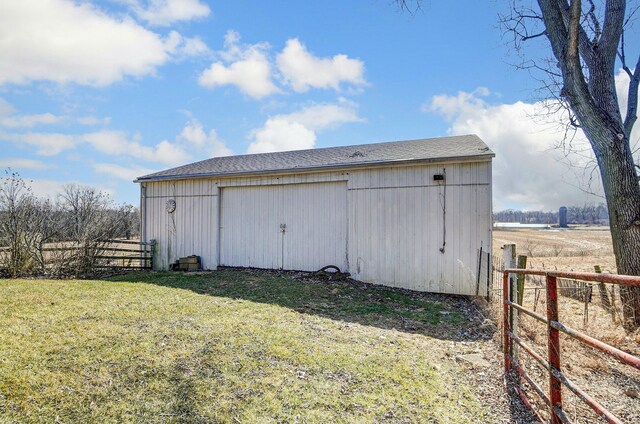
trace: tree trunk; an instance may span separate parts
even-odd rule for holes
[[[602,30],[593,40],[589,39],[581,23],[583,16],[581,0],[538,0],[545,26],[545,32],[562,74],[563,87],[560,94],[567,99],[594,151],[598,164],[609,211],[611,233],[618,274],[640,275],[640,186],[634,164],[629,139],[636,116],[637,97],[633,91],[638,89],[640,74],[631,73],[630,94],[626,118],[623,122],[615,88],[615,69],[617,54],[624,28],[626,5],[626,0],[606,0]],[[621,298],[623,306],[623,325],[628,332],[640,328],[640,287],[621,287]],[[583,72],[586,66],[588,73]]]
[[[635,275],[640,275],[640,186],[634,166],[632,154],[627,140],[621,140],[609,130],[597,131],[598,134],[609,133],[608,141],[604,143],[596,143],[591,139],[597,159],[609,210],[610,227],[618,274]],[[640,287],[621,286],[620,291],[623,310],[623,325],[627,331],[632,331],[640,327]],[[590,132],[585,128],[586,133]],[[604,146],[599,148],[594,146]]]

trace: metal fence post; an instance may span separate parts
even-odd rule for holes
[[[482,241],[481,243],[478,258],[477,276],[476,287],[476,291],[475,295],[478,296],[480,295],[480,286],[481,272],[482,262],[483,250]]]
[[[493,274],[492,270],[493,266],[492,261],[492,253],[490,252],[486,252],[487,254],[487,267],[486,298],[487,302],[491,302],[491,294],[490,290],[492,287],[492,280]]]
[[[154,270],[154,259],[156,251],[156,240],[154,239],[153,238],[150,242],[151,246],[150,251],[150,266],[151,270]]]
[[[549,372],[549,380],[550,394],[549,392],[551,421],[552,424],[558,424],[562,422],[555,409],[562,409],[562,401],[561,390],[562,384],[560,380],[553,375],[553,369],[560,371],[560,354],[559,331],[552,326],[552,321],[559,322],[558,306],[557,280],[555,276],[546,276],[547,288],[547,299],[548,359],[550,367]]]

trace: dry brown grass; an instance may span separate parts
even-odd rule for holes
[[[519,254],[527,255],[530,264],[548,269],[557,269],[593,272],[593,265],[601,265],[603,272],[615,272],[615,260],[609,231],[601,227],[564,230],[493,230],[493,247],[495,255],[502,256],[501,247],[506,244],[516,244]]]
[[[594,265],[599,265],[603,272],[612,273],[616,271],[609,231],[583,229],[563,231],[522,230],[512,231],[494,231],[494,254],[502,256],[501,247],[505,244],[516,243],[518,254],[528,255],[528,267],[537,268],[594,272]],[[574,382],[625,422],[640,422],[640,402],[636,396],[640,390],[640,371],[621,364],[614,359],[589,347],[562,333],[561,338],[561,349],[562,371]],[[633,334],[626,334],[619,322],[620,311],[619,296],[615,297],[617,309],[612,313],[602,304],[598,289],[594,284],[591,301],[586,303],[572,298],[561,296],[559,300],[560,321],[566,325],[635,355],[640,355],[640,331]],[[546,326],[521,314],[519,333],[522,338],[545,358],[547,353]],[[543,279],[528,276],[523,303],[525,307],[545,315],[546,303]],[[596,418],[592,411],[574,396],[568,389],[564,389],[564,407],[573,422],[581,423],[594,422]],[[525,354],[521,353],[520,360],[535,381],[547,390],[549,381],[546,372]],[[539,401],[533,390],[527,389],[538,410],[546,411],[546,407]],[[495,302],[494,307],[499,317],[499,303]],[[608,285],[607,289],[611,292],[612,286]]]

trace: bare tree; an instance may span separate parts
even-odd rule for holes
[[[17,276],[32,265],[28,247],[28,230],[27,225],[34,198],[29,187],[18,173],[7,170],[0,186],[0,233],[3,239],[2,262],[10,276]]]
[[[79,249],[76,264],[79,272],[84,273],[89,272],[96,266],[96,257],[104,253],[110,245],[109,240],[126,234],[130,224],[133,207],[129,205],[115,205],[107,194],[100,192],[93,188],[74,185],[66,185],[60,197],[61,206],[65,217],[65,239],[72,241]]]
[[[116,205],[109,196],[90,187],[68,185],[56,200],[38,198],[33,194],[29,183],[22,179],[19,174],[8,170],[5,178],[0,180],[0,264],[10,276],[16,276],[36,273],[60,276],[67,275],[86,274],[95,271],[97,259],[112,247],[112,240],[118,237],[130,237],[135,235],[138,220],[138,211],[131,205]]]
[[[54,213],[55,205],[48,199],[40,199],[34,196],[28,183],[23,180],[18,173],[7,170],[0,186],[0,235],[3,240],[2,261],[10,276],[31,273],[37,271],[45,273],[45,263],[43,251],[44,246],[59,234],[58,223],[54,221],[59,217]]]
[[[625,33],[633,22],[639,6],[628,6],[626,0],[587,1],[585,5],[579,0],[537,0],[537,8],[529,3],[513,0],[511,14],[499,20],[512,35],[518,49],[525,40],[546,40],[551,53],[548,57],[528,62],[528,68],[542,71],[545,77],[541,80],[557,108],[567,107],[569,113],[566,119],[567,126],[581,129],[590,143],[601,178],[609,212],[609,220],[617,269],[620,274],[640,275],[640,189],[638,167],[634,162],[631,135],[637,119],[638,89],[640,82],[640,56],[632,63],[628,63],[628,53],[625,49]],[[640,287],[621,287],[625,328],[630,331],[640,328]],[[627,107],[623,116],[616,91],[615,76],[616,66],[620,66],[628,77]],[[401,7],[407,7],[407,1],[397,1]],[[413,0],[419,4],[422,0]]]
[[[61,270],[64,269],[67,262],[63,259],[71,255],[66,251],[54,252],[47,252],[47,248],[54,247],[53,243],[57,242],[60,244],[64,228],[63,229],[64,222],[61,209],[59,203],[48,199],[35,199],[33,211],[30,217],[30,242],[28,246],[32,259],[37,266],[37,270],[42,274],[59,275]]]

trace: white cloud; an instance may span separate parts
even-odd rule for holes
[[[307,107],[300,111],[289,114],[287,117],[290,121],[298,122],[311,130],[316,131],[332,128],[340,125],[344,123],[355,122],[361,122],[364,120],[358,117],[355,103],[349,101],[340,97],[338,104],[319,104]]]
[[[178,137],[180,139],[207,153],[211,157],[229,156],[233,153],[226,145],[224,141],[219,137],[215,129],[211,129],[207,135],[202,124],[196,119],[191,119],[185,126]]]
[[[204,42],[201,38],[197,37],[192,37],[190,38],[184,38],[183,41],[180,52],[182,56],[187,57],[198,56],[205,55],[210,53],[210,49]]]
[[[154,162],[163,163],[169,165],[175,165],[186,162],[190,159],[190,156],[183,147],[177,144],[164,140],[154,146],[149,146],[141,144],[139,140],[131,140],[125,132],[117,131],[98,131],[79,136],[82,141],[88,143],[94,148],[99,151],[109,155],[117,155],[133,157],[145,162]]]
[[[88,145],[99,152],[111,156],[129,157],[141,162],[159,163],[173,166],[191,161],[195,155],[199,157],[226,156],[232,153],[213,128],[207,133],[201,123],[195,119],[191,119],[174,141],[163,140],[154,145],[143,144],[138,135],[131,136],[123,131],[104,130],[78,134],[40,133],[33,132],[17,133],[0,132],[0,141],[7,141],[22,147],[27,146],[36,148],[35,154],[45,156],[54,156],[82,145]]]
[[[168,53],[172,54],[175,58],[179,59],[204,55],[211,53],[208,47],[199,37],[185,37],[176,31],[171,31],[166,39],[165,44]]]
[[[455,117],[461,115],[465,115],[485,106],[485,101],[480,97],[485,97],[489,95],[489,90],[485,87],[480,87],[472,92],[467,92],[459,91],[456,96],[446,95],[447,94],[433,96],[431,100],[428,104],[423,105],[422,110],[425,112],[436,111],[446,119],[450,121]]]
[[[98,163],[94,165],[94,170],[99,173],[111,176],[122,180],[129,181],[133,181],[138,177],[144,175],[154,172],[154,170],[142,167],[138,167],[124,166],[116,164],[108,163]]]
[[[573,142],[574,148],[581,151],[581,155],[573,155],[571,159],[574,167],[569,167],[561,149],[556,148],[562,140],[564,134],[558,126],[560,115],[542,116],[546,105],[541,102],[532,104],[523,102],[491,105],[482,98],[489,95],[488,89],[482,88],[471,93],[461,92],[454,96],[444,95],[434,96],[422,109],[440,114],[451,124],[449,131],[452,135],[477,133],[495,152],[493,180],[494,209],[517,208],[532,210],[552,210],[564,205],[573,205],[603,201],[600,197],[584,193],[587,188],[601,194],[601,190],[598,177],[589,188],[586,180],[590,175],[589,171],[585,174],[584,167],[589,166],[591,156],[587,142],[582,133],[578,133]]]
[[[316,133],[297,122],[288,121],[286,117],[275,117],[267,120],[264,126],[256,130],[252,133],[254,140],[248,148],[247,153],[261,153],[279,151],[310,149],[314,147],[316,139]]]
[[[17,116],[0,117],[0,126],[8,128],[29,128],[43,124],[54,124],[60,122],[63,118],[49,113],[42,114],[40,114]]]
[[[320,104],[307,107],[299,111],[288,114],[278,115],[268,118],[264,125],[251,133],[252,141],[248,148],[247,153],[260,153],[278,151],[309,149],[314,147],[317,137],[316,132],[335,127],[341,124],[351,122],[359,122],[363,120],[357,116],[356,107],[354,103],[341,99],[338,104]]]
[[[629,84],[630,80],[628,74],[623,70],[621,68],[615,76],[615,84],[618,97],[618,100],[622,114],[622,118],[625,120],[628,103]],[[639,126],[637,123],[634,128],[636,136],[636,140],[640,134],[640,132],[636,132],[639,130]],[[635,72],[635,70],[631,68],[631,72]]]
[[[59,181],[47,179],[48,180],[33,179],[29,179],[28,182],[32,190],[33,194],[39,197],[52,199],[61,194],[62,194],[66,186],[71,184],[83,187],[91,187],[113,198],[115,193],[113,189],[94,184],[89,185],[75,181]]]
[[[91,126],[100,125],[109,125],[111,121],[111,117],[106,117],[100,118],[93,116],[83,116],[85,117],[80,117],[76,119],[76,122],[81,125]]]
[[[258,99],[283,91],[273,82],[274,75],[272,59],[269,54],[270,47],[269,43],[241,44],[239,32],[229,30],[225,36],[224,50],[217,52],[218,60],[202,73],[199,78],[200,85],[210,88],[228,85],[233,85],[249,96]],[[364,64],[361,60],[349,58],[347,55],[341,54],[328,58],[315,57],[298,39],[289,39],[285,47],[277,56],[275,62],[282,85],[289,86],[296,92],[305,92],[312,88],[341,90],[341,84],[348,84],[353,87],[361,87],[367,84],[364,78]]]
[[[11,128],[29,128],[43,124],[54,124],[60,122],[63,118],[50,113],[26,115],[17,115],[12,105],[5,101],[4,99],[0,98],[0,127]]]
[[[32,132],[22,133],[8,133],[0,132],[0,140],[8,141],[20,146],[30,146],[36,148],[35,154],[46,156],[55,156],[64,151],[76,148],[82,144],[88,144],[98,151],[108,155],[116,156],[117,155],[134,157],[142,161],[157,162],[172,165],[182,163],[190,159],[190,155],[185,151],[183,147],[165,140],[153,146],[142,145],[138,140],[130,140],[125,132],[105,130],[77,135],[54,133],[36,133]]]
[[[51,180],[30,180],[28,181],[34,195],[44,198],[48,198],[52,199],[63,192],[65,185],[70,183]]]
[[[304,92],[311,88],[331,88],[339,91],[341,82],[359,86],[365,85],[364,74],[364,63],[360,60],[350,58],[346,55],[342,54],[327,58],[319,58],[310,53],[298,39],[290,39],[283,50],[277,57],[276,63],[286,83],[291,85],[296,92]]]
[[[193,51],[192,42],[176,33],[165,39],[141,26],[130,18],[117,18],[110,16],[87,2],[75,2],[63,0],[22,0],[0,2],[0,63],[0,85],[10,83],[23,84],[36,80],[104,86],[128,76],[139,77],[154,73],[155,69],[171,59],[173,55],[184,55],[186,51]]]
[[[226,85],[234,85],[247,95],[257,99],[280,92],[279,88],[273,83],[271,75],[271,66],[267,53],[268,45],[263,43],[250,45],[239,45],[239,34],[230,30],[225,37],[225,50],[218,54],[223,60],[214,63],[199,76],[199,84],[208,88],[213,88]]]
[[[0,159],[0,168],[6,168],[32,170],[43,170],[52,168],[52,166],[44,163],[44,162],[36,160],[19,158],[8,158],[4,159]]]
[[[56,115],[51,113],[47,113],[27,115],[21,115],[16,112],[13,106],[2,98],[0,98],[0,127],[8,128],[12,129],[29,128],[39,125],[49,125],[73,122],[82,125],[92,126],[97,125],[108,125],[111,121],[110,117],[99,118],[94,116],[84,116],[73,118],[67,115]]]
[[[623,120],[626,116],[626,112],[628,103],[629,83],[630,80],[628,75],[623,70],[619,70],[615,77],[615,81],[619,104],[622,112]],[[636,121],[630,136],[630,142],[632,150],[636,153],[634,156],[637,164],[640,163],[640,124]]]
[[[54,156],[64,151],[75,147],[77,143],[73,135],[54,133],[34,133],[30,132],[24,133],[10,133],[0,132],[0,140],[8,141],[21,146],[31,146],[36,148],[36,154],[44,156]]]
[[[148,0],[144,6],[142,2],[133,0],[128,2],[132,4],[132,8],[138,17],[146,21],[150,24],[160,26],[168,26],[178,21],[187,21],[195,19],[207,17],[211,12],[208,5],[198,0]]]

